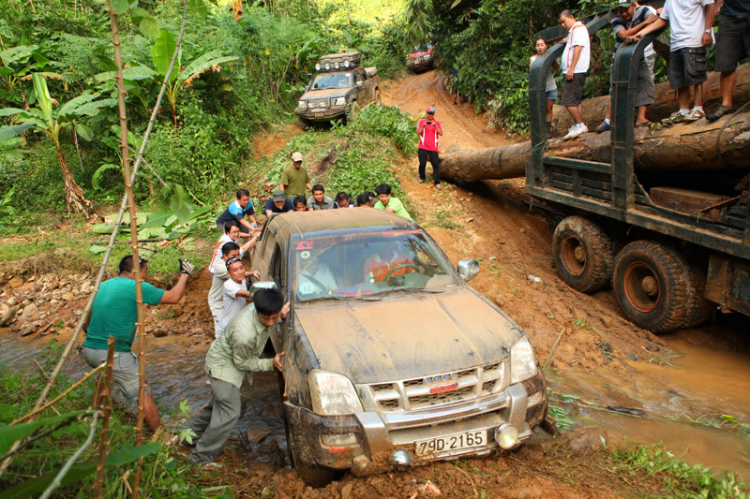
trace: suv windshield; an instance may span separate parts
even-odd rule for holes
[[[350,80],[351,75],[349,72],[345,74],[320,74],[316,76],[310,90],[337,89],[347,88],[351,87]]]
[[[294,266],[294,286],[298,303],[332,297],[345,298],[349,297],[362,298],[401,289],[436,292],[458,284],[451,265],[421,231],[409,230],[362,234],[353,234],[301,240],[292,243]]]

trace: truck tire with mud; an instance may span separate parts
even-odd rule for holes
[[[611,276],[614,257],[613,243],[599,225],[585,218],[576,216],[571,216],[562,220],[558,225],[553,236],[554,256],[559,275],[568,285],[581,292],[588,293],[596,291],[606,285],[609,281]]]
[[[697,319],[696,305],[697,293],[691,281],[690,266],[683,256],[673,249],[655,241],[642,240],[628,244],[620,251],[615,260],[612,285],[623,315],[636,325],[657,334],[667,332],[682,326],[688,321]]]
[[[312,127],[313,125],[311,121],[307,119],[302,117],[298,117],[298,124],[299,128],[303,131],[305,131]]]
[[[354,122],[359,112],[359,106],[357,101],[353,101],[349,103],[346,112],[346,124],[350,124]]]

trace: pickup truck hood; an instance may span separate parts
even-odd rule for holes
[[[347,93],[352,89],[348,88],[344,88],[342,89],[332,89],[314,90],[306,92],[301,96],[299,100],[309,100],[330,98],[339,97],[345,97]]]
[[[322,370],[348,375],[355,383],[370,383],[420,377],[432,374],[449,372],[506,358],[512,345],[523,333],[513,321],[463,286],[458,290],[439,294],[397,295],[387,296],[381,301],[368,302],[355,300],[297,307],[295,312]]]

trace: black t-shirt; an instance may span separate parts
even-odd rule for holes
[[[725,0],[721,12],[721,14],[732,16],[746,16],[750,14],[750,0]]]
[[[287,198],[283,207],[278,209],[271,197],[265,204],[264,211],[269,210],[275,213],[283,213],[291,211],[294,211],[294,205],[292,201]]]

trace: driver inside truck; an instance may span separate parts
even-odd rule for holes
[[[299,252],[298,264],[299,266],[298,279],[298,285],[297,290],[300,295],[327,294],[339,288],[336,278],[332,271],[327,261],[326,249],[317,250],[312,249]]]

